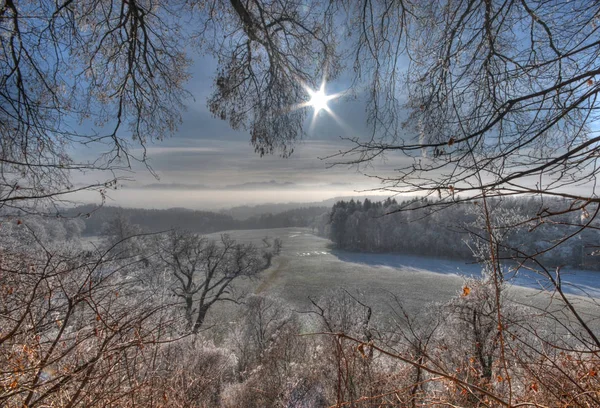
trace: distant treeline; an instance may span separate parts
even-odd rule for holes
[[[429,203],[425,198],[399,202],[392,198],[378,203],[367,199],[362,202],[353,200],[337,202],[318,227],[319,233],[330,238],[338,248],[354,251],[403,253],[417,255],[472,260],[474,252],[488,250],[476,236],[486,236],[485,223],[480,203],[467,203],[442,209],[436,206],[422,209],[415,209]],[[581,213],[560,214],[543,218],[539,214],[550,214],[553,208],[559,208],[560,200],[542,200],[531,198],[506,198],[501,200],[489,199],[488,204],[493,225],[505,227],[494,231],[496,241],[517,250],[500,249],[501,258],[511,258],[519,252],[531,254],[553,247],[558,240],[575,232],[586,216],[595,211],[595,204],[591,204]],[[589,269],[600,269],[600,230],[587,227],[576,239],[570,239],[539,257],[552,266],[566,265]],[[598,222],[594,220],[591,227],[598,227]]]
[[[254,205],[243,205],[225,209],[219,210],[219,213],[230,215],[236,219],[245,220],[255,216],[260,216],[264,214],[277,214],[300,208],[300,207],[309,208],[315,207],[324,208],[324,212],[329,211],[332,205],[339,201],[344,200],[348,201],[352,199],[358,199],[362,200],[366,198],[373,200],[377,200],[382,199],[382,196],[370,195],[372,196],[362,196],[358,197],[346,196],[337,197],[315,202],[306,202],[301,204],[297,203],[269,203]]]
[[[82,234],[88,236],[101,234],[105,225],[115,218],[118,213],[130,222],[139,226],[148,231],[163,231],[175,228],[180,228],[200,233],[210,233],[227,230],[244,229],[279,228],[288,227],[312,227],[316,225],[315,219],[328,211],[328,207],[319,207],[297,208],[274,214],[271,213],[253,216],[247,219],[241,220],[222,213],[175,208],[163,210],[153,209],[125,208],[105,206],[99,207],[92,205],[85,205],[66,211],[66,216],[77,216],[85,221],[85,228]]]

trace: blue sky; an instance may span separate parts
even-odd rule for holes
[[[340,138],[365,138],[371,136],[366,124],[365,102],[361,100],[362,89],[352,89],[353,97],[343,97],[330,102],[329,106],[340,121],[335,120],[325,112],[320,113],[311,128],[312,108],[308,107],[308,118],[305,124],[306,137],[297,143],[292,156],[285,158],[275,155],[261,157],[253,151],[248,133],[232,130],[227,122],[212,117],[206,106],[206,101],[211,92],[212,79],[216,65],[208,56],[197,59],[190,69],[192,76],[187,88],[193,94],[183,115],[183,122],[174,135],[148,145],[148,162],[158,179],[140,163],[134,163],[131,171],[118,173],[128,179],[121,183],[118,191],[110,191],[107,204],[129,207],[161,208],[182,207],[198,209],[215,209],[243,205],[255,205],[263,203],[312,203],[336,197],[381,194],[383,199],[389,195],[375,191],[382,184],[367,175],[392,176],[395,169],[403,167],[412,162],[409,158],[389,152],[384,160],[375,160],[359,172],[356,168],[342,165],[332,166],[336,159],[324,160],[323,158],[352,147],[351,143]],[[104,174],[73,175],[75,183],[80,185],[106,181],[111,176]],[[327,93],[338,93],[348,89],[350,81],[340,80],[327,84]],[[78,195],[76,199],[86,202],[100,202],[98,194],[86,192]],[[562,189],[567,192],[578,193],[590,191],[590,186],[573,185]],[[88,152],[77,151],[80,157],[98,157],[97,145]],[[540,180],[531,179],[532,186]]]
[[[131,172],[120,173],[131,180],[123,182],[120,190],[110,192],[108,204],[132,207],[170,207],[213,208],[269,202],[314,202],[338,196],[356,195],[379,186],[378,182],[349,166],[330,166],[335,160],[324,160],[325,157],[350,148],[352,143],[340,139],[346,137],[364,137],[369,134],[366,124],[365,105],[360,99],[360,89],[351,90],[359,97],[346,96],[329,102],[330,108],[341,121],[336,121],[326,112],[320,111],[312,128],[310,124],[313,115],[312,108],[308,107],[308,119],[305,125],[306,137],[297,143],[291,157],[285,158],[275,155],[261,157],[253,151],[248,132],[232,130],[227,122],[212,117],[206,106],[206,100],[210,94],[216,64],[210,57],[198,57],[190,69],[192,76],[187,86],[193,97],[189,99],[187,109],[183,114],[183,121],[175,135],[148,145],[148,163],[158,176],[158,180],[142,165],[134,164]],[[399,160],[389,156],[386,162],[375,162],[366,172],[380,175],[392,172]],[[348,90],[349,81],[341,80],[327,84],[326,91],[330,94]],[[74,177],[76,182],[100,181],[105,175],[87,175]],[[97,194],[82,194],[83,201],[98,201]],[[237,188],[247,183],[253,183],[251,188]],[[89,151],[90,158],[98,152]],[[86,152],[79,151],[80,155],[87,156]]]

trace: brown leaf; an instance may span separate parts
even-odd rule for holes
[[[448,141],[448,146],[452,146],[455,142],[455,138],[451,137]]]
[[[594,84],[594,80],[590,78],[590,79],[587,80],[587,85],[589,86],[593,86]]]
[[[464,297],[468,296],[470,293],[471,289],[467,286],[466,285],[463,289],[463,292],[461,296]]]

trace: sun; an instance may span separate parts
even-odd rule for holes
[[[307,102],[309,106],[313,107],[315,113],[319,113],[322,110],[329,111],[328,101],[336,97],[335,95],[326,95],[324,88],[324,82],[320,89],[315,91],[310,89],[306,89],[311,99]]]
[[[325,91],[325,82],[324,80],[318,90],[314,90],[307,86],[304,86],[307,93],[310,98],[303,106],[309,106],[313,108],[315,117],[319,112],[324,110],[330,114],[333,114],[328,105],[328,102],[339,97],[341,94],[330,94],[328,95]]]
[[[305,108],[307,107],[311,107],[313,111],[312,120],[310,124],[310,130],[312,130],[317,118],[322,111],[324,111],[336,122],[341,125],[343,125],[341,121],[329,106],[328,103],[332,100],[336,99],[344,95],[346,91],[333,94],[328,94],[326,91],[326,82],[324,78],[318,89],[314,89],[303,82],[300,82],[306,93],[307,97],[304,101],[292,107],[292,110]]]

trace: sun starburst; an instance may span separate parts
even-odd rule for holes
[[[317,118],[321,112],[325,112],[337,123],[342,127],[343,124],[330,107],[328,103],[333,100],[343,96],[345,92],[343,92],[332,94],[327,94],[326,89],[326,82],[324,79],[318,89],[314,89],[305,83],[301,82],[302,86],[306,92],[307,98],[304,102],[299,103],[291,108],[293,110],[311,107],[313,111],[313,114],[309,130],[312,131]]]
[[[315,115],[319,113],[322,110],[324,110],[331,114],[331,111],[328,105],[329,100],[330,101],[340,96],[336,94],[327,95],[325,91],[325,82],[323,82],[321,86],[318,90],[313,90],[308,87],[305,87],[310,99],[306,104],[314,109]]]

